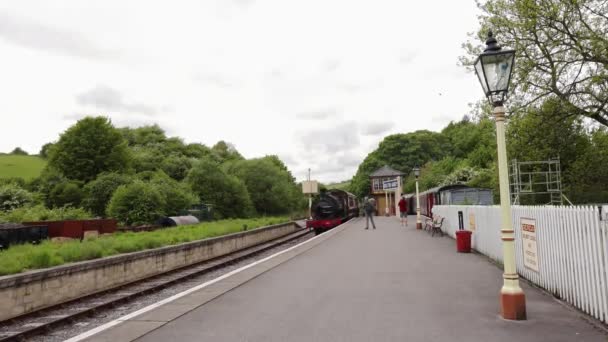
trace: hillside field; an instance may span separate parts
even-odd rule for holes
[[[39,176],[42,170],[46,164],[45,160],[37,156],[19,155],[10,155],[0,155],[0,178],[20,177],[26,180],[29,180]]]
[[[327,185],[327,188],[330,189],[338,189],[348,191],[348,189],[350,185],[350,180],[346,181],[345,181],[337,183],[331,183]]]

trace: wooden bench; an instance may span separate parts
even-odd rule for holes
[[[424,217],[425,222],[424,225],[423,229],[426,231],[431,232],[432,230],[433,223],[433,219],[430,217]]]
[[[428,230],[431,234],[433,237],[436,232],[443,236],[443,233],[441,228],[444,220],[444,218],[440,216],[436,215],[433,219],[429,218],[426,221],[425,226],[425,230],[429,229]]]

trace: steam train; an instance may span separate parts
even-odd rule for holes
[[[465,204],[476,205],[493,205],[493,191],[490,189],[469,187],[461,184],[456,184],[445,186],[432,188],[420,193],[420,207],[421,215],[433,218],[432,209],[434,205],[461,205]],[[416,214],[416,198],[415,193],[405,195],[408,207],[408,214]]]
[[[359,216],[359,204],[356,196],[346,191],[335,189],[320,192],[322,193],[313,201],[311,211],[312,219],[306,221],[306,227],[314,230],[317,235],[341,224],[354,217]]]

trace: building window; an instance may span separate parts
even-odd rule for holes
[[[374,192],[383,190],[382,189],[382,187],[381,180],[377,178],[374,178],[373,181],[373,190]]]

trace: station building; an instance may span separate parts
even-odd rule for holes
[[[395,216],[398,212],[398,202],[402,191],[403,175],[405,174],[386,165],[370,173],[370,195],[376,199],[376,215],[386,215]],[[386,191],[383,187],[384,182],[392,180],[397,182],[397,188]]]

